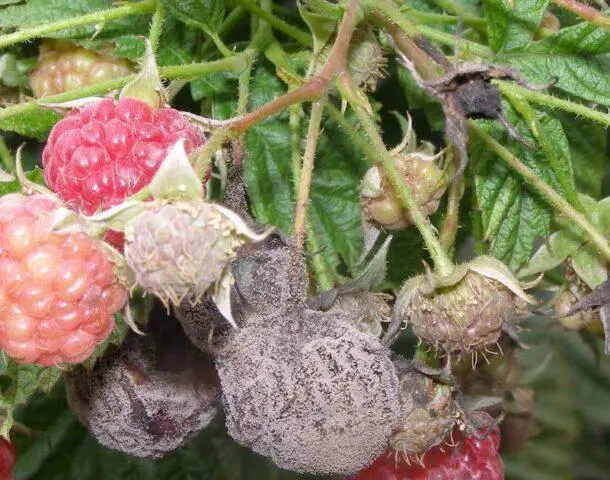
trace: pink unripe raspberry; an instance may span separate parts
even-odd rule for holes
[[[75,45],[69,42],[60,40],[46,40],[41,44],[39,59],[30,76],[30,84],[35,97],[42,97],[63,92],[133,74],[134,66],[130,61],[101,53],[97,53]]]
[[[51,214],[56,208],[55,202],[40,194],[26,197],[20,194],[9,194],[0,199],[0,346],[8,356],[20,363],[34,363],[50,366],[64,362],[78,363],[90,356],[94,348],[110,334],[114,325],[113,314],[122,308],[127,298],[126,290],[116,284],[113,267],[96,245],[94,240],[83,233],[58,234],[52,232]]]

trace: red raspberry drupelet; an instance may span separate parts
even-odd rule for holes
[[[190,154],[205,141],[203,133],[178,111],[171,108],[152,108],[147,104],[136,99],[124,98],[118,101],[108,98],[74,110],[53,127],[43,153],[43,163],[46,183],[71,208],[89,215],[120,203],[127,197],[135,193],[150,182],[170,148],[180,139],[184,139],[186,152]]]
[[[83,233],[60,234],[51,232],[52,211],[57,208],[53,201],[42,195],[24,196],[20,194],[10,194],[0,198],[0,348],[16,362],[52,366],[63,362],[74,363],[81,362],[90,356],[96,346],[110,334],[114,325],[113,314],[122,308],[127,298],[126,290],[116,284],[113,267],[96,245],[94,240]]]
[[[423,455],[423,466],[413,459],[408,462],[398,452],[390,451],[383,454],[371,465],[354,476],[349,480],[504,480],[504,467],[499,453],[500,433],[499,429],[496,425],[489,434],[482,439],[477,439],[473,436],[465,437],[456,426],[452,435],[456,446],[442,445],[435,446]],[[488,426],[492,420],[487,414],[478,414],[485,417],[485,422]],[[479,433],[486,433],[487,427],[479,429]]]
[[[3,438],[0,438],[0,480],[11,480],[13,477],[12,473],[12,469],[16,461],[16,452],[14,447],[12,443]]]

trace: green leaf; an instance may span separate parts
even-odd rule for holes
[[[594,289],[606,280],[608,276],[608,272],[605,259],[598,253],[594,245],[588,243],[576,251],[572,256],[572,266],[577,275],[592,289]]]
[[[587,22],[583,22],[576,25],[562,29],[538,42],[532,46],[534,51],[564,53],[572,53],[586,55],[593,55],[610,52],[610,33],[602,28]]]
[[[582,239],[568,231],[562,230],[562,231],[553,233],[549,238],[533,255],[527,265],[518,272],[520,277],[526,277],[542,273],[551,270],[559,265],[577,250],[583,243]]]
[[[366,166],[362,156],[332,122],[326,122],[318,146],[309,213],[309,217],[319,242],[326,247],[322,253],[331,265],[336,267],[341,259],[349,265],[356,261],[360,253],[362,240],[358,191],[359,183]],[[253,213],[262,223],[274,225],[286,232],[291,232],[294,215],[294,193],[291,166],[291,133],[287,115],[283,113],[279,116],[266,121],[246,133],[246,150],[249,154],[245,162],[245,174],[247,189]],[[255,108],[284,91],[279,81],[263,69],[258,69],[254,76],[251,89],[251,108]]]
[[[116,3],[112,0],[29,0],[0,10],[0,26],[5,27],[16,27],[23,28],[55,21],[68,19],[106,9],[116,7]],[[150,19],[149,15],[140,14],[107,22],[102,25],[85,25],[62,30],[54,33],[49,33],[44,36],[55,38],[60,37],[89,38],[95,35],[101,38],[111,38],[121,33],[129,32],[133,33],[146,32]]]
[[[310,2],[302,2],[301,0],[297,0],[297,3],[300,14],[312,33],[314,42],[314,53],[318,53],[326,46],[336,29],[338,21],[336,17],[315,10]]]
[[[610,69],[610,54],[584,56],[555,52],[549,47],[549,51],[538,51],[532,48],[523,52],[502,54],[497,55],[497,62],[506,63],[517,69],[531,82],[535,84],[545,84],[556,77],[557,81],[552,87],[572,95],[597,104],[610,105],[610,77],[608,73]]]
[[[607,133],[603,126],[591,121],[562,114],[554,113],[561,121],[569,143],[570,153],[577,189],[582,192],[598,198],[601,194],[601,188],[607,156],[608,140]]]
[[[538,238],[543,238],[549,235],[551,216],[551,207],[523,183],[522,179],[511,170],[479,142],[474,144],[470,152],[471,162],[475,170],[475,191],[477,207],[481,212],[483,236],[482,240],[489,242],[489,252],[515,270],[528,261]],[[541,178],[557,188],[556,176],[542,153],[538,151],[532,151],[513,139],[508,139],[506,134],[497,124],[489,122],[481,122],[489,132],[497,138]],[[533,136],[521,118],[517,117],[514,111],[506,106],[505,110],[509,119],[528,142],[535,143]]]
[[[217,33],[224,18],[225,10],[224,0],[162,0],[171,14],[182,22],[186,24],[202,30],[211,35]]]
[[[489,46],[496,51],[505,51],[522,50],[530,44],[548,6],[550,0],[521,0],[516,2],[507,0],[484,0],[485,13],[488,21]]]
[[[36,365],[21,364],[15,363],[3,354],[0,363],[0,376],[8,382],[8,387],[4,388],[0,396],[0,406],[7,411],[0,427],[0,435],[6,437],[8,434],[13,424],[13,412],[16,407],[26,403],[35,394],[40,391],[48,393],[59,379],[63,373],[62,369],[44,367]]]
[[[47,135],[50,130],[62,117],[55,112],[47,108],[37,107],[36,109],[27,113],[16,116],[0,121],[0,130],[5,131],[12,131],[22,135],[38,139],[42,141],[46,139]]]

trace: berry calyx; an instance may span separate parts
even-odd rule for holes
[[[53,201],[40,194],[29,196],[10,194],[0,198],[0,313],[0,346],[9,357],[18,362],[52,366],[63,362],[78,363],[90,356],[95,346],[108,336],[114,327],[113,314],[122,308],[127,298],[126,290],[116,284],[113,266],[97,247],[94,240],[83,233],[60,234],[52,232],[52,214],[57,207]]]
[[[4,438],[0,438],[0,480],[11,480],[13,477],[12,473],[12,469],[16,462],[16,451],[14,446],[11,442]]]
[[[64,92],[129,75],[133,73],[134,67],[130,61],[101,53],[97,53],[75,45],[70,42],[59,40],[44,40],[41,45],[38,62],[30,75],[30,85],[35,96],[39,98]]]
[[[183,139],[186,153],[191,153],[206,141],[201,131],[190,123],[179,111],[171,108],[152,108],[144,102],[129,98],[123,98],[118,101],[108,98],[74,109],[52,129],[43,153],[43,163],[46,184],[72,209],[89,215],[119,204],[127,197],[137,192],[149,183],[170,149],[178,140]]]
[[[371,465],[354,476],[349,480],[504,480],[504,467],[499,452],[500,434],[497,425],[488,433],[489,426],[492,420],[487,414],[479,413],[479,418],[484,421],[484,426],[478,430],[479,438],[472,436],[465,437],[459,428],[455,428],[449,444],[439,445],[429,450],[419,461],[409,460],[392,450],[386,452],[382,455]]]

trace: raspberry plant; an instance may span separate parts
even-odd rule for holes
[[[240,479],[349,477],[354,478],[544,478],[607,478],[609,441],[610,321],[607,305],[610,220],[607,131],[610,121],[610,18],[605,1],[549,0],[300,0],[146,0],[134,1],[0,1],[0,357],[1,478],[191,478]]]

